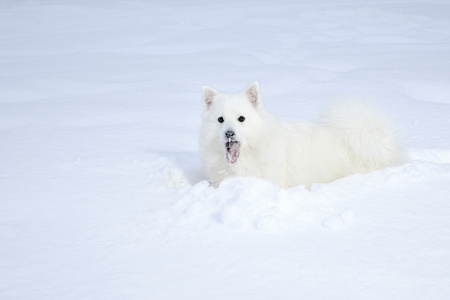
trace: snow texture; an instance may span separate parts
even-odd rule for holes
[[[447,299],[450,292],[450,73],[450,4],[445,1],[267,1],[104,1],[7,1],[0,1],[0,299],[382,299]],[[224,91],[235,91],[258,79],[265,108],[283,120],[315,120],[328,105],[349,97],[368,99],[378,105],[398,127],[410,161],[400,166],[366,174],[355,174],[327,184],[314,184],[309,191],[301,186],[286,190],[266,181],[250,178],[227,179],[217,190],[208,184],[197,153],[198,132],[203,105],[201,87],[208,84]]]

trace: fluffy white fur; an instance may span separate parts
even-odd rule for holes
[[[403,159],[401,148],[394,130],[387,119],[360,102],[345,102],[329,110],[316,122],[281,122],[263,109],[257,82],[254,82],[237,94],[223,94],[210,87],[203,87],[204,113],[200,136],[200,155],[212,184],[218,186],[223,179],[230,177],[257,177],[276,182],[282,189],[302,185],[309,187],[314,183],[326,183],[347,175],[381,169],[402,163]],[[231,131],[234,136],[230,139]]]

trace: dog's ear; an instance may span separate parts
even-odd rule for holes
[[[255,108],[259,108],[261,104],[259,89],[259,86],[257,81],[254,81],[245,88],[244,92],[247,97],[251,103],[252,103]]]
[[[205,110],[209,110],[210,107],[213,102],[214,98],[220,93],[218,91],[208,86],[203,86],[202,89],[203,93],[203,97],[205,108]]]

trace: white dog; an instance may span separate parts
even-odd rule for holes
[[[210,87],[203,87],[204,113],[200,136],[200,156],[207,170],[210,182],[216,186],[227,177],[257,177],[276,182],[282,188],[304,185],[309,188],[313,183],[326,183],[347,175],[367,172],[401,164],[403,160],[402,151],[395,132],[388,120],[360,102],[344,103],[330,110],[317,123],[303,122],[293,123],[281,122],[263,109],[257,82],[253,82],[242,91],[235,94],[223,94]]]

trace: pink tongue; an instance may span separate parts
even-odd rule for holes
[[[228,164],[232,164],[236,163],[237,159],[238,159],[239,155],[240,144],[237,142],[232,142],[225,156],[226,160]]]

